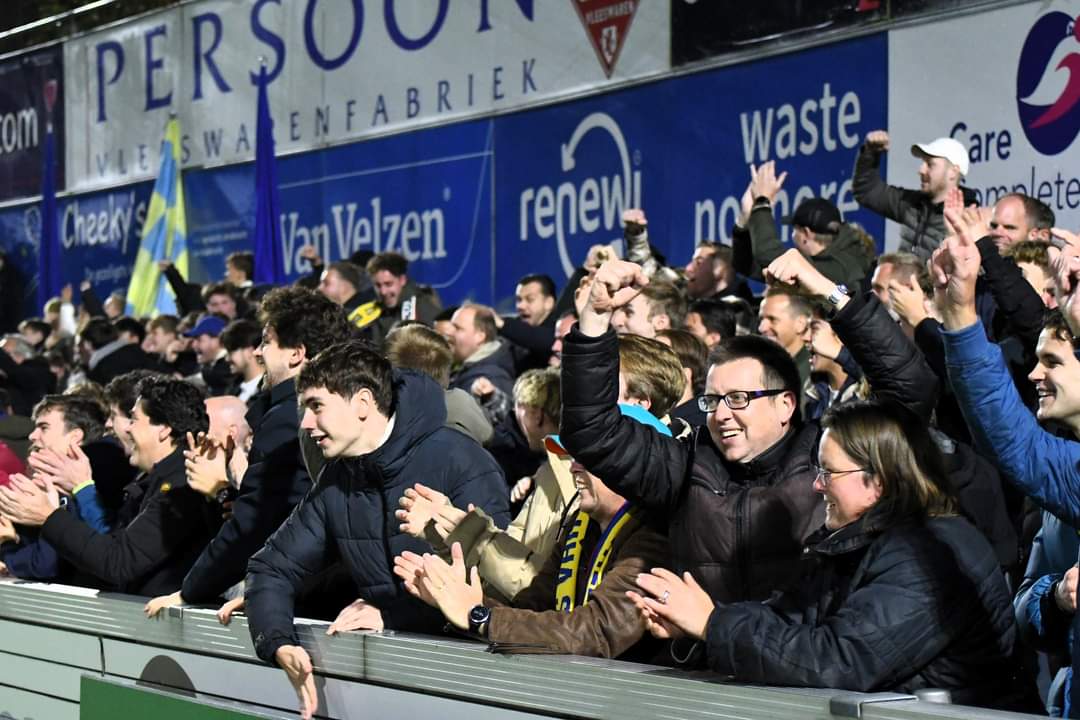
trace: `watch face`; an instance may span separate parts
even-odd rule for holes
[[[475,606],[470,610],[469,617],[470,622],[477,625],[481,624],[487,621],[490,616],[490,609],[483,606]]]

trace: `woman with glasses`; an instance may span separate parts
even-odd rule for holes
[[[805,555],[806,575],[793,591],[776,594],[770,601],[716,604],[687,573],[680,577],[661,569],[637,578],[642,594],[631,593],[654,635],[661,637],[690,637],[704,641],[710,667],[738,681],[778,685],[839,688],[847,690],[913,692],[927,687],[949,690],[954,703],[1015,707],[1018,687],[1010,661],[1016,636],[1009,592],[995,554],[983,535],[957,512],[937,447],[924,426],[900,407],[876,401],[855,401],[832,408],[823,418],[814,489],[825,501],[825,525],[809,538]],[[739,404],[744,397],[725,399]]]

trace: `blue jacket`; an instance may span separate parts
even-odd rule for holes
[[[1072,616],[1059,609],[1054,596],[1054,586],[1076,562],[1080,544],[1077,530],[1067,525],[1051,514],[1043,512],[1042,526],[1032,544],[1032,549],[1023,581],[1013,601],[1018,628],[1025,643],[1048,655],[1047,666],[1054,677],[1044,701],[1050,716],[1062,716],[1069,708],[1064,690],[1070,673],[1069,662],[1069,638]]]
[[[10,574],[21,579],[47,581],[69,581],[71,566],[63,567],[59,555],[53,546],[41,537],[38,528],[22,528],[19,543],[7,543],[0,552],[0,558],[6,565]],[[76,491],[64,504],[64,509],[82,521],[99,534],[105,534],[110,531],[105,512],[101,506],[95,485],[91,483]]]
[[[411,596],[393,574],[393,558],[405,550],[423,553],[431,546],[400,531],[395,512],[404,490],[420,482],[446,494],[454,505],[463,509],[471,502],[492,516],[500,528],[509,521],[507,488],[502,473],[492,457],[470,437],[446,426],[445,391],[429,377],[410,371],[395,371],[393,425],[389,438],[373,452],[359,457],[337,458],[327,463],[309,494],[248,564],[245,597],[250,630],[258,656],[271,663],[278,646],[298,643],[293,625],[294,600],[306,580],[339,559],[351,574],[361,597],[381,610],[386,628],[431,631],[442,626],[442,615]]]
[[[987,340],[981,321],[957,331],[942,331],[949,380],[976,444],[982,454],[992,460],[1004,476],[1044,509],[1074,527],[1080,526],[1080,443],[1058,437],[1042,428],[1033,414],[1024,405],[999,347]],[[1072,642],[1062,636],[1062,643],[1072,644],[1073,676],[1078,655],[1075,645],[1078,638],[1075,628],[1079,613],[1072,620]],[[1071,697],[1070,717],[1075,717],[1080,698]]]
[[[982,324],[978,323],[957,331],[942,331],[949,379],[979,452],[994,462],[1004,476],[1043,508],[1074,527],[1080,526],[1080,443],[1060,438],[1044,430],[1030,410],[1024,406],[999,348],[987,339]]]

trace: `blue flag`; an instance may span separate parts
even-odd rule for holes
[[[127,292],[127,314],[137,317],[155,317],[161,314],[177,314],[175,295],[158,267],[159,261],[170,261],[183,278],[188,276],[188,256],[185,206],[180,156],[181,136],[177,119],[172,117],[168,122],[161,152],[161,164],[143,227],[143,235]]]
[[[42,314],[45,303],[50,299],[60,294],[62,285],[61,265],[62,261],[57,219],[55,155],[54,133],[51,118],[47,123],[44,145],[44,166],[42,175],[41,228],[38,252],[38,273],[37,312]]]
[[[254,262],[254,281],[256,285],[264,284],[281,285],[286,282],[283,253],[279,229],[280,205],[273,134],[273,124],[268,101],[268,79],[265,66],[260,69],[257,105],[256,136],[255,184],[256,199],[253,246]]]

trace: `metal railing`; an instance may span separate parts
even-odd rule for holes
[[[495,655],[480,643],[392,632],[325,635],[326,623],[298,619],[299,638],[314,660],[320,695],[320,715],[333,718],[376,717],[369,709],[376,706],[397,716],[483,719],[487,717],[570,717],[633,720],[742,718],[748,720],[851,718],[903,720],[938,720],[960,717],[988,720],[1035,717],[925,702],[911,695],[850,693],[836,690],[745,686],[717,681],[716,676],[606,660],[565,656]],[[2,581],[0,589],[0,717],[78,717],[78,681],[84,673],[126,681],[134,680],[190,696],[236,701],[273,712],[295,710],[296,699],[282,672],[257,661],[243,616],[223,628],[212,610],[173,607],[152,621],[143,616],[144,599],[62,586]]]

